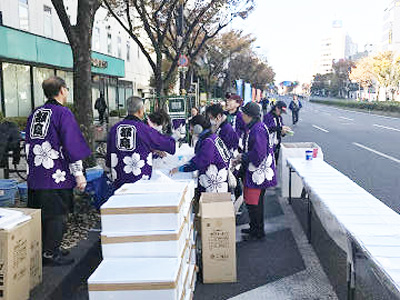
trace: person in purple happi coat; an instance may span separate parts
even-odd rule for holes
[[[210,121],[211,125],[211,130],[219,136],[223,141],[231,153],[232,154],[237,153],[238,147],[239,139],[238,135],[228,121],[226,116],[221,105],[219,104],[213,104],[206,109],[206,114]]]
[[[220,137],[211,131],[211,124],[203,115],[197,115],[191,119],[190,125],[194,135],[198,136],[198,140],[195,147],[195,156],[186,164],[171,170],[171,176],[178,172],[192,172],[198,170],[199,174],[198,181],[198,187],[196,191],[196,199],[198,200],[202,192],[228,192],[228,166],[230,158],[230,152]]]
[[[28,207],[42,209],[43,263],[51,265],[64,265],[71,264],[75,260],[64,257],[60,247],[64,230],[64,218],[71,208],[73,203],[73,188],[77,187],[81,191],[85,190],[86,180],[83,174],[82,160],[89,156],[91,152],[71,111],[65,106],[68,95],[68,89],[64,80],[58,77],[52,77],[42,82],[42,87],[47,100],[44,105],[35,109],[28,119],[26,130],[26,138],[25,149],[27,160]]]
[[[152,152],[157,151],[164,151],[174,155],[175,151],[175,140],[171,137],[160,133],[143,122],[144,114],[144,105],[141,98],[133,96],[127,99],[127,104],[128,116],[123,120],[117,123],[112,127],[108,136],[107,147],[106,166],[111,169],[111,175],[113,182],[113,186],[116,190],[125,183],[133,183],[141,179],[150,179],[152,172]]]
[[[291,129],[287,126],[284,126],[282,115],[283,113],[287,114],[287,106],[285,102],[280,100],[275,103],[271,108],[270,112],[264,115],[263,121],[265,125],[266,125],[268,129],[270,134],[270,138],[273,144],[273,147],[275,159],[276,166],[278,162],[281,143],[281,140],[286,134]]]
[[[228,122],[229,122],[236,132],[239,138],[239,148],[243,148],[242,141],[243,137],[246,131],[246,126],[244,122],[242,117],[242,113],[239,109],[242,103],[242,100],[240,96],[235,94],[231,94],[228,99],[227,97],[226,104],[226,108],[227,112],[226,113]]]
[[[272,187],[277,184],[275,164],[274,164],[272,144],[269,139],[269,134],[268,130],[261,120],[261,108],[257,103],[249,102],[243,108],[243,119],[246,124],[247,130],[244,141],[244,148],[243,152],[240,156],[241,170],[244,186],[244,199],[249,213],[250,221],[250,228],[241,230],[244,233],[249,235],[244,239],[260,239],[265,236],[264,229],[264,197],[266,188]]]

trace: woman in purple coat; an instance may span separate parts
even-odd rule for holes
[[[199,174],[198,181],[198,187],[196,193],[196,199],[198,200],[202,192],[228,192],[228,167],[230,156],[229,151],[222,140],[216,134],[211,132],[211,124],[206,118],[201,115],[197,115],[191,119],[190,126],[193,130],[194,135],[198,135],[198,140],[195,147],[195,156],[186,164],[177,168],[172,169],[170,173],[172,175],[178,172],[191,172],[198,170]]]
[[[250,217],[250,228],[241,231],[249,235],[245,238],[254,239],[260,239],[265,236],[264,229],[264,197],[266,188],[277,185],[275,166],[273,156],[272,144],[270,143],[268,130],[261,120],[261,110],[259,105],[251,101],[243,107],[243,119],[246,124],[247,130],[244,141],[244,150],[241,156],[241,164],[244,186],[244,198]]]
[[[112,127],[108,137],[107,149],[106,166],[111,169],[111,174],[114,186],[114,188],[119,188],[125,183],[133,183],[143,178],[150,178],[152,171],[152,151],[165,151],[171,154],[175,154],[175,140],[171,137],[163,135],[143,122],[144,112],[144,108],[143,101],[138,97],[129,97],[127,101],[128,116],[123,120]]]
[[[287,106],[284,101],[279,101],[273,105],[269,113],[266,114],[263,119],[264,124],[266,125],[269,131],[270,135],[269,137],[273,145],[274,154],[275,158],[275,164],[277,164],[279,156],[281,140],[291,128],[284,126],[283,121],[282,114],[286,112]]]

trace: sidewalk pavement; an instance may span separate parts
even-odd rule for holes
[[[338,299],[326,276],[312,247],[309,243],[297,218],[287,200],[277,196],[281,193],[278,188],[267,192],[265,200],[265,230],[267,235],[264,240],[260,241],[247,242],[241,241],[241,235],[240,230],[248,225],[241,225],[237,226],[237,256],[238,282],[233,284],[205,284],[197,283],[194,300],[225,299],[245,300],[272,299],[276,300],[303,299]],[[246,221],[246,213],[237,221],[241,224]]]

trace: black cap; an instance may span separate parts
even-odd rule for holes
[[[249,116],[254,118],[258,118],[261,117],[261,112],[260,107],[257,103],[253,102],[249,102],[242,108],[242,112]]]
[[[280,100],[276,102],[275,107],[277,107],[281,109],[283,113],[287,113],[287,106],[285,102],[281,100]]]

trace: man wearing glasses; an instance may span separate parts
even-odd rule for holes
[[[74,260],[63,256],[60,247],[64,230],[64,221],[66,214],[70,211],[73,201],[73,187],[83,191],[86,186],[86,180],[83,174],[82,160],[90,155],[90,150],[71,111],[65,106],[68,95],[68,89],[64,80],[58,77],[52,77],[43,81],[42,87],[47,100],[44,105],[35,109],[28,119],[26,131],[26,149],[27,161],[28,207],[42,209],[43,263],[49,265],[58,266],[72,264]]]

